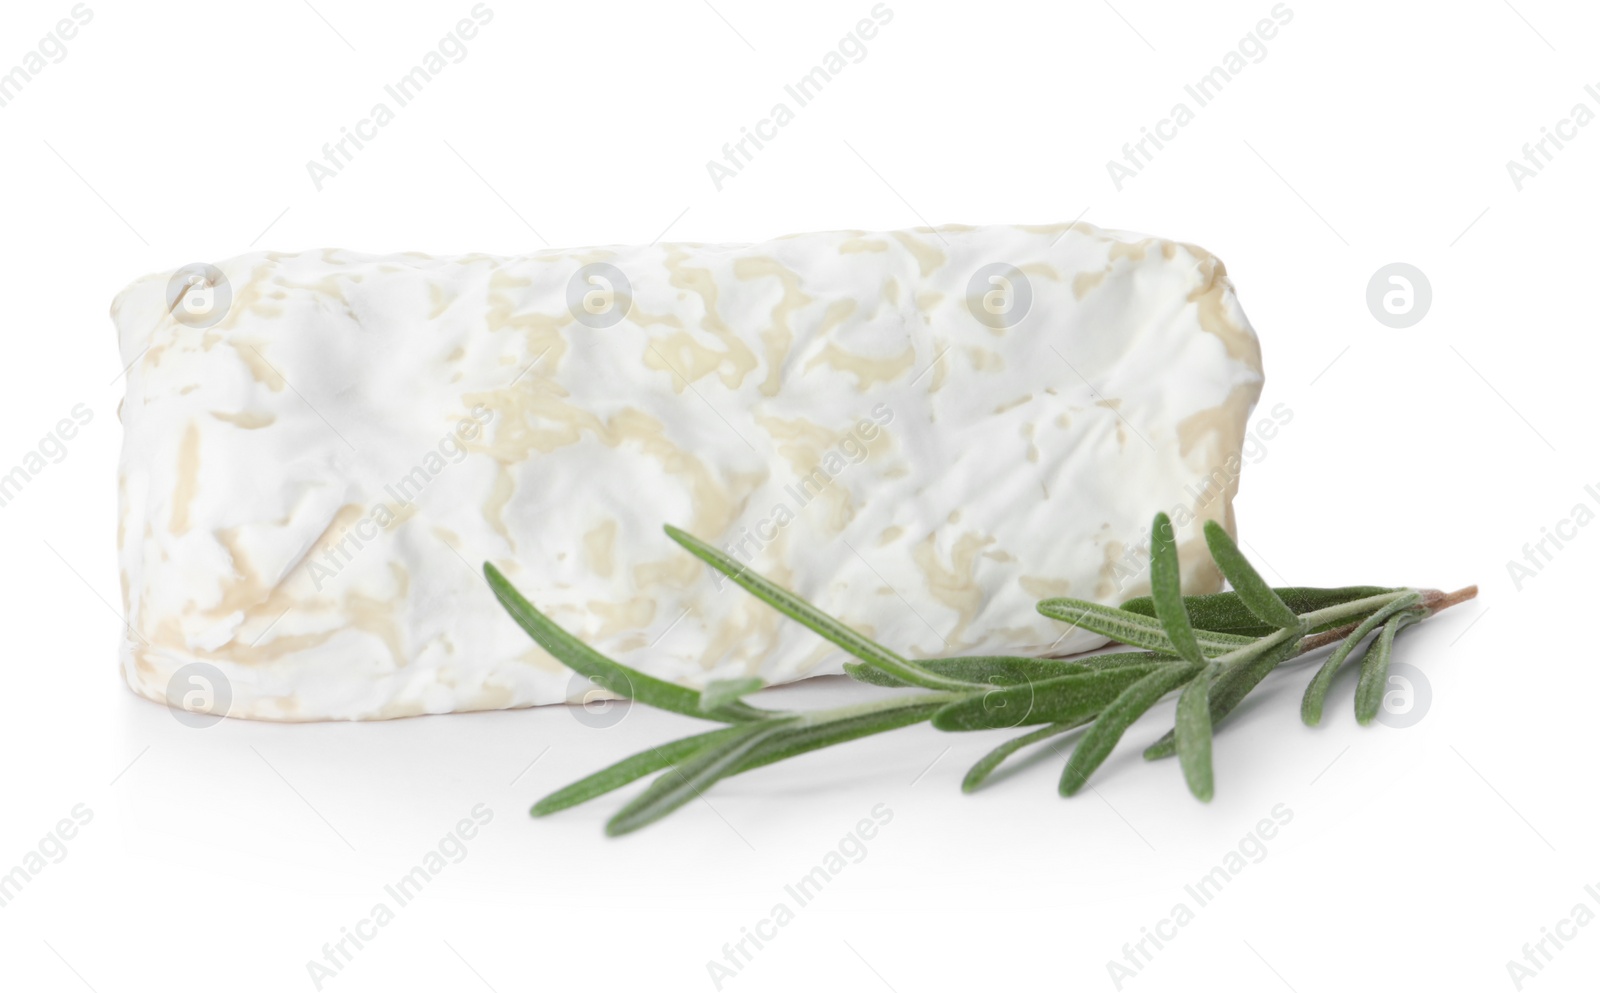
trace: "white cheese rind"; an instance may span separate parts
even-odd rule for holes
[[[217,264],[232,291],[225,317],[206,328],[173,317],[166,272],[135,281],[112,305],[128,376],[120,482],[124,677],[136,692],[163,701],[180,666],[209,662],[226,678],[230,715],[273,720],[372,719],[575,700],[587,687],[525,636],[493,600],[478,567],[492,560],[538,607],[596,648],[639,670],[687,684],[751,673],[775,682],[840,671],[841,653],[713,574],[660,531],[676,523],[908,656],[1064,653],[1103,643],[1036,614],[1035,601],[1056,594],[1114,602],[1148,589],[1142,543],[1155,510],[1176,513],[1188,592],[1219,588],[1199,541],[1201,521],[1231,519],[1246,421],[1263,385],[1258,346],[1219,261],[1194,247],[1078,225],[813,233],[751,245],[669,244],[546,252],[520,257],[256,253]],[[595,262],[622,272],[631,294],[589,296],[603,285],[572,281]],[[1011,267],[998,285],[973,276],[994,262]]]

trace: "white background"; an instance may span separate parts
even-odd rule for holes
[[[1141,173],[1116,190],[1105,164],[1156,122],[1272,9],[1270,1],[890,4],[893,22],[720,193],[705,168],[870,11],[868,0],[782,5],[736,0],[521,5],[489,0],[495,18],[448,68],[319,193],[305,168],[471,10],[471,2],[91,3],[94,19],[0,113],[0,271],[5,273],[0,470],[18,463],[79,402],[95,414],[67,451],[2,509],[6,651],[0,873],[19,863],[80,803],[94,818],[0,913],[4,987],[33,990],[312,990],[306,967],[478,803],[494,818],[443,873],[323,989],[714,989],[706,969],[880,803],[894,818],[724,989],[1116,989],[1107,968],[1280,803],[1293,818],[1124,990],[1515,989],[1506,964],[1583,902],[1599,911],[1592,730],[1600,661],[1569,624],[1590,622],[1600,528],[1586,528],[1518,591],[1506,568],[1600,483],[1594,448],[1597,125],[1587,125],[1518,191],[1505,165],[1582,102],[1600,111],[1600,11],[1542,0],[1407,3],[1289,1],[1293,21]],[[1343,681],[1319,730],[1298,721],[1304,666],[1277,674],[1219,735],[1217,800],[1190,800],[1175,766],[1137,757],[1170,715],[1151,714],[1079,799],[1058,799],[1054,755],[966,798],[960,772],[1004,735],[947,736],[919,727],[737,778],[658,826],[618,842],[600,834],[615,796],[540,822],[524,811],[542,793],[696,722],[638,709],[607,731],[584,727],[566,707],[349,725],[185,727],[118,678],[114,517],[120,363],[106,309],[116,291],[142,273],[264,248],[515,252],[607,242],[756,239],[810,229],[1077,219],[1193,242],[1223,257],[1263,343],[1268,379],[1262,409],[1286,403],[1294,420],[1246,472],[1237,509],[1242,536],[1273,582],[1482,585],[1483,597],[1406,635],[1399,658],[1426,673],[1432,705],[1415,727],[1356,726]],[[1413,328],[1383,327],[1364,303],[1369,276],[1396,260],[1419,266],[1432,282],[1433,307]],[[0,11],[0,71],[21,61],[71,8],[71,0],[13,0]],[[1579,989],[1600,970],[1600,926],[1586,926],[1523,989]],[[833,680],[773,693],[798,704],[870,692]]]

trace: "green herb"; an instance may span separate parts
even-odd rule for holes
[[[670,526],[665,531],[684,548],[766,603],[856,657],[844,670],[859,682],[921,691],[822,711],[773,711],[756,707],[742,699],[765,685],[754,676],[715,681],[699,692],[630,669],[594,651],[532,606],[490,563],[483,566],[491,588],[513,619],[555,658],[612,692],[650,706],[727,725],[643,751],[551,794],[532,806],[533,816],[549,815],[659,772],[657,778],[607,822],[613,836],[635,831],[685,805],[722,779],[814,750],[923,722],[951,732],[1041,726],[994,748],[968,771],[961,788],[974,792],[1019,749],[1088,727],[1078,738],[1059,783],[1063,796],[1078,793],[1135,722],[1170,693],[1178,693],[1173,730],[1144,750],[1147,760],[1176,754],[1188,789],[1204,802],[1213,796],[1212,735],[1219,724],[1282,662],[1338,643],[1306,691],[1301,711],[1306,724],[1317,724],[1334,677],[1374,630],[1378,636],[1362,661],[1355,713],[1364,725],[1379,712],[1395,640],[1409,626],[1476,595],[1476,586],[1451,593],[1401,587],[1271,588],[1215,521],[1204,526],[1207,549],[1234,592],[1182,597],[1175,533],[1164,513],[1152,523],[1151,594],[1116,607],[1059,597],[1038,603],[1039,613],[1138,649],[1066,660],[1017,656],[978,656],[912,661],[862,635],[693,536]]]

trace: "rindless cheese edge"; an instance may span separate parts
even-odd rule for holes
[[[1174,515],[1187,594],[1219,588],[1200,533],[1208,518],[1230,527],[1247,421],[1263,385],[1259,347],[1219,260],[1193,246],[1075,224],[810,233],[753,244],[668,244],[547,251],[521,256],[263,252],[139,279],[112,306],[126,373],[118,539],[124,608],[123,675],[135,692],[163,702],[197,664],[222,677],[229,715],[268,720],[370,719],[566,702],[594,689],[535,645],[499,607],[480,570],[491,561],[540,609],[595,649],[643,672],[689,685],[750,674],[775,683],[841,670],[844,653],[721,578],[662,533],[674,523],[908,657],[1071,653],[1104,641],[1037,614],[1037,600],[1064,595],[1113,603],[1148,591],[1148,524],[1157,510]]]

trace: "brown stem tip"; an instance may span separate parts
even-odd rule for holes
[[[1421,606],[1425,607],[1431,615],[1472,599],[1478,595],[1478,588],[1475,584],[1449,593],[1431,589],[1419,591],[1423,597]]]
[[[1422,597],[1421,605],[1428,610],[1430,616],[1438,612],[1476,597],[1479,591],[1475,584],[1450,593],[1430,589],[1417,591]],[[1327,631],[1308,636],[1301,641],[1298,651],[1302,654],[1343,640],[1359,626],[1359,622],[1352,622]]]

